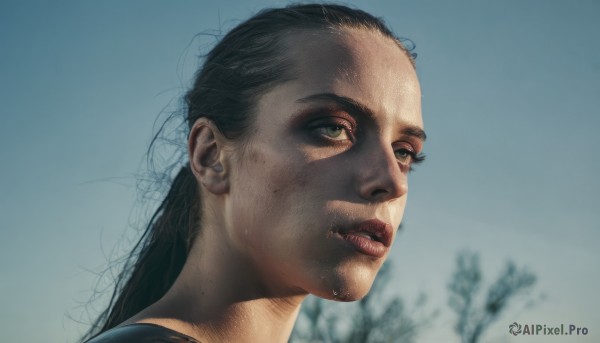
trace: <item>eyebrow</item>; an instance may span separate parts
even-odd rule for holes
[[[304,103],[314,101],[331,101],[336,103],[352,113],[360,113],[372,118],[376,117],[372,110],[363,104],[351,98],[332,93],[319,93],[299,99],[295,102]],[[417,126],[410,125],[403,129],[400,133],[417,138],[423,141],[426,141],[427,136],[423,129]]]

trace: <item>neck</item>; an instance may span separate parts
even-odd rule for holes
[[[204,227],[201,236],[197,238],[184,267],[174,284],[164,297],[125,323],[143,322],[161,325],[195,338],[201,342],[284,342],[288,341],[302,301],[307,294],[302,291],[266,285],[256,268],[233,249],[224,245],[222,237],[217,237],[219,231]]]

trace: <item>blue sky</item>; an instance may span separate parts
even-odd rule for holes
[[[429,295],[429,308],[441,310],[440,316],[421,338],[423,342],[448,341],[454,319],[446,304],[446,287],[457,251],[467,248],[481,253],[485,276],[492,280],[509,258],[529,268],[539,276],[534,294],[545,294],[546,299],[529,310],[510,309],[484,336],[488,342],[543,342],[543,337],[511,337],[507,332],[510,322],[586,325],[590,332],[586,337],[569,337],[569,342],[592,342],[600,339],[597,288],[600,281],[600,226],[600,181],[600,134],[600,1],[505,0],[501,1],[373,1],[348,2],[385,19],[398,35],[411,38],[416,44],[418,70],[422,85],[425,126],[429,136],[425,149],[429,160],[411,175],[411,187],[404,228],[391,254],[395,268],[394,291],[410,300],[422,291]],[[151,137],[154,120],[163,111],[173,111],[196,66],[201,47],[211,42],[210,38],[193,38],[198,32],[224,31],[263,7],[282,5],[287,1],[223,1],[218,5],[204,1],[91,1],[31,2],[1,1],[0,6],[0,190],[0,268],[1,330],[7,341],[74,341],[86,328],[76,321],[87,320],[82,305],[90,299],[97,276],[113,253],[126,251],[137,232],[131,227],[143,218],[143,209],[136,205],[136,175],[143,172],[143,156]]]

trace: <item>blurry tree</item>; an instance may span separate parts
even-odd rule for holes
[[[355,303],[339,303],[318,298],[311,296],[303,303],[299,317],[289,342],[296,343],[380,343],[388,342],[407,343],[414,342],[419,328],[426,325],[436,316],[436,312],[425,315],[421,313],[420,318],[415,318],[417,312],[421,310],[426,301],[426,297],[422,294],[417,300],[409,314],[400,296],[386,294],[390,279],[390,263],[386,262],[382,267],[368,295]]]
[[[523,293],[535,283],[536,279],[534,274],[525,269],[518,269],[512,261],[507,262],[505,269],[494,283],[488,289],[484,302],[476,302],[475,299],[481,287],[482,275],[479,263],[479,254],[464,251],[458,255],[456,269],[448,286],[450,292],[449,305],[457,314],[458,318],[455,330],[463,343],[477,343],[491,323],[498,319],[500,314],[507,306],[510,300]]]

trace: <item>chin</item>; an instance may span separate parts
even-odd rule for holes
[[[336,268],[325,276],[320,278],[318,284],[309,292],[318,297],[336,301],[347,302],[357,301],[365,297],[371,288],[380,266],[357,265],[353,262]]]

